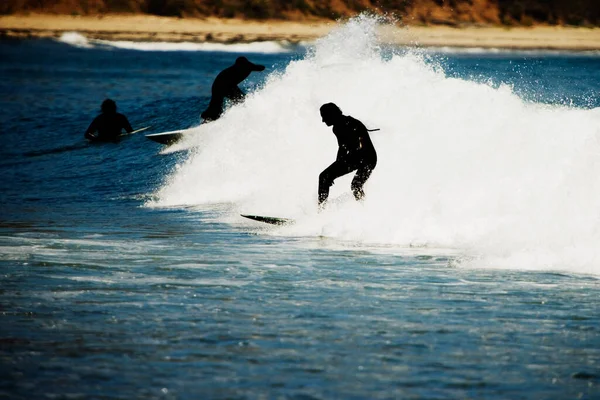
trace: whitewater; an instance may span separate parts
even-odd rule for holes
[[[401,250],[417,247],[434,251],[444,249],[456,255],[456,267],[549,270],[598,275],[600,262],[600,181],[600,110],[525,101],[509,85],[471,81],[448,76],[441,65],[430,60],[424,51],[392,49],[380,43],[377,32],[378,20],[364,16],[348,22],[316,42],[303,57],[290,63],[282,70],[271,72],[262,86],[255,88],[242,105],[230,107],[219,121],[198,126],[191,135],[163,152],[187,151],[187,157],[174,168],[147,207],[222,207],[221,220],[228,223],[239,223],[239,213],[256,214],[296,218],[296,225],[260,230],[260,234],[299,237],[325,237],[360,245]],[[361,120],[370,129],[381,129],[370,134],[378,153],[378,164],[365,187],[366,199],[359,204],[352,199],[349,186],[353,173],[335,181],[326,211],[317,214],[316,194],[318,174],[335,159],[337,145],[331,130],[320,121],[319,106],[328,102],[335,102],[345,114]]]

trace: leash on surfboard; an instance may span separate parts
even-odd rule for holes
[[[144,127],[133,131],[125,134],[125,135],[129,135],[141,132],[151,128],[153,126],[146,126],[148,127]]]
[[[376,128],[374,129],[367,129],[368,132],[380,131],[380,128]]]

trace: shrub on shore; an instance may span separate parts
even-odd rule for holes
[[[459,26],[468,25],[512,25],[531,26],[539,24],[556,25],[600,26],[600,1],[596,0],[2,0],[0,4],[0,14],[13,14],[33,12],[74,15],[92,15],[114,13],[129,13],[184,17],[203,17],[212,16],[224,18],[305,20],[316,19],[337,19],[341,17],[348,17],[366,11],[394,16],[398,20],[406,24],[423,24]]]

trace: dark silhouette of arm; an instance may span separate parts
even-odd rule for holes
[[[368,135],[367,128],[359,121],[347,115],[341,123],[333,128],[338,138],[339,146],[340,147],[338,151],[337,160],[347,160],[355,157],[362,149],[366,147],[366,142],[365,135]]]
[[[244,100],[245,96],[245,94],[239,87],[235,86],[226,96],[228,98],[234,102],[234,103],[238,103]]]
[[[122,121],[122,125],[123,129],[125,129],[127,133],[131,133],[133,130],[126,116],[122,114],[121,113]]]
[[[87,129],[85,133],[86,136],[94,133],[98,131],[98,122],[99,116],[97,116],[92,122]]]

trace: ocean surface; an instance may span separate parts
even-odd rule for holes
[[[600,399],[600,53],[400,48],[378,42],[376,20],[360,16],[313,43],[259,43],[236,45],[92,41],[75,32],[56,40],[0,40],[0,398],[33,399]],[[338,148],[332,130],[321,122],[319,106],[333,101],[346,113],[366,123],[378,153],[379,163],[365,187],[366,199],[357,204],[350,193],[351,174],[336,181],[326,210],[317,213],[317,175],[334,160]],[[219,121],[200,125],[200,112],[208,105],[213,77],[241,55],[268,67],[240,85],[249,94],[243,104],[230,106]],[[113,98],[135,128],[151,127],[116,144],[88,145],[82,136],[105,98]],[[146,139],[145,134],[192,128],[180,142],[167,147]],[[240,213],[294,218],[296,224],[278,227],[243,219]]]

